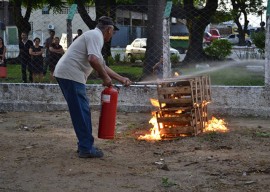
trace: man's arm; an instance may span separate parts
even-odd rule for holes
[[[105,66],[105,69],[107,73],[111,78],[116,80],[120,82],[125,86],[129,86],[132,82],[128,79],[130,78],[124,77],[122,76],[117,73],[107,66]]]
[[[106,86],[110,86],[112,85],[112,81],[103,64],[104,63],[101,63],[99,58],[94,55],[89,55],[88,57],[88,61],[92,67],[93,69],[97,71],[100,77],[103,81],[103,85]]]

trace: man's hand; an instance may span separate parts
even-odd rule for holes
[[[104,78],[103,79],[103,86],[107,86],[108,87],[112,86],[112,81],[110,77],[108,76]]]
[[[129,78],[123,77],[120,82],[125,86],[130,86],[132,82],[131,82]]]

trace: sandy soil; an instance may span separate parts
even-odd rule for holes
[[[26,112],[20,113],[16,112],[0,113],[0,191],[10,192],[16,191],[20,192],[43,191],[71,192],[78,191],[105,192],[122,192],[133,191],[137,192],[186,191],[208,191],[232,192],[237,191],[256,191],[265,192],[270,190],[270,120],[234,118],[226,118],[230,131],[226,133],[205,133],[195,137],[180,138],[175,140],[154,142],[139,141],[135,139],[151,127],[148,123],[151,114],[143,113],[117,113],[117,132],[115,140],[106,140],[96,139],[96,145],[103,149],[105,156],[101,159],[82,159],[77,157],[76,148],[76,138],[67,112],[52,112],[32,113]],[[96,138],[99,112],[94,111],[92,115],[94,123],[94,134]]]

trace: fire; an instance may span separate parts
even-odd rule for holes
[[[174,113],[179,114],[180,114],[184,111],[181,110],[178,110]]]
[[[204,132],[211,132],[215,131],[220,132],[227,132],[228,130],[228,128],[226,126],[227,123],[222,119],[218,119],[214,117],[213,116],[211,120],[209,120],[204,129]]]
[[[153,126],[154,127],[150,129],[150,134],[147,134],[143,136],[141,135],[137,138],[140,140],[161,140],[160,132],[158,126],[157,119],[154,113],[152,113],[153,117],[150,119],[149,124],[150,122]]]
[[[175,71],[174,76],[179,76],[179,74],[180,73],[176,72]]]
[[[158,100],[154,99],[151,98],[150,100],[151,104],[155,107],[160,107],[159,104]],[[161,107],[165,107],[167,105],[165,103],[161,103]]]
[[[152,117],[148,123],[153,125],[153,126],[150,130],[150,134],[140,135],[137,140],[141,140],[154,141],[161,140],[167,136],[169,136],[165,134],[171,134],[170,129],[179,128],[178,120],[184,121],[183,122],[183,127],[188,126],[195,126],[191,123],[195,120],[190,121],[185,118],[176,119],[182,116],[185,117],[185,115],[190,115],[188,114],[192,111],[185,111],[185,109],[180,109],[176,110],[167,110],[169,111],[164,110],[162,113],[158,112],[152,112]],[[205,101],[204,100],[201,104],[198,103],[194,103],[194,108],[198,109],[196,110],[201,110],[199,114],[195,113],[192,115],[198,115],[198,119],[196,123],[202,123],[199,121],[203,121],[202,126],[203,132],[226,132],[229,130],[226,126],[227,123],[222,119],[218,119],[214,117],[212,117],[212,119],[207,122],[207,110],[203,110],[202,106],[203,107],[206,107],[209,102]],[[161,108],[167,104],[163,103],[160,104],[158,100],[154,99],[150,99],[151,102],[153,106]],[[175,122],[175,124],[171,123],[167,124],[166,120],[170,119],[171,118],[171,122]],[[178,133],[177,136],[188,136],[184,133]],[[173,94],[169,96],[171,97],[175,97]],[[172,134],[176,134],[173,131]],[[162,120],[167,119],[164,121]],[[185,130],[184,128],[183,131]]]

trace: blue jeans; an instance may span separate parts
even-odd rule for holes
[[[72,122],[76,135],[78,139],[78,148],[80,152],[85,153],[89,153],[91,150],[93,146],[94,142],[94,138],[92,135],[92,128],[91,113],[90,109],[89,100],[87,97],[86,93],[86,89],[85,85],[74,81],[60,78],[56,78],[57,81],[61,89],[65,99],[67,102]]]

